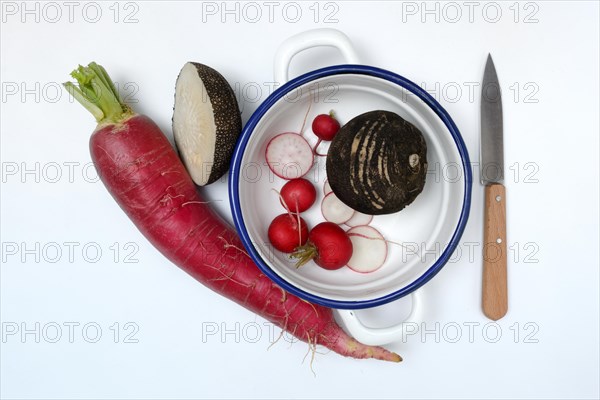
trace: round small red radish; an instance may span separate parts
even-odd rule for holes
[[[332,111],[330,114],[323,114],[317,115],[313,121],[312,125],[312,129],[314,133],[319,139],[327,141],[331,141],[340,129],[340,123],[335,119]]]
[[[316,264],[325,269],[334,270],[341,268],[346,265],[352,256],[353,250],[352,243],[345,231],[336,224],[329,222],[322,222],[314,227],[309,233],[307,244],[298,248],[291,256],[298,259],[297,268],[312,259]]]
[[[268,229],[268,236],[269,240],[275,249],[285,253],[291,253],[297,248],[305,244],[309,236],[308,227],[304,219],[294,214],[281,214],[272,221]]]
[[[313,184],[307,180],[302,178],[298,178],[289,181],[283,186],[280,192],[282,204],[288,210],[294,213],[298,213],[303,212],[310,208],[314,203],[316,199],[316,190]]]

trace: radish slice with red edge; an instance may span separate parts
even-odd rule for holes
[[[278,135],[271,139],[267,145],[265,155],[268,166],[274,174],[281,178],[288,180],[303,177],[311,168],[314,161],[314,156],[311,148],[307,141],[299,134],[291,132],[287,132]]]
[[[347,233],[353,245],[353,251],[352,256],[346,265],[354,271],[361,273],[369,273],[377,270],[383,266],[387,257],[388,247],[386,241],[380,232],[371,226],[363,225],[356,226],[347,231]]]
[[[321,211],[323,216],[327,221],[332,222],[338,224],[342,224],[349,220],[353,215],[355,211],[342,202],[332,191],[323,198],[321,205]]]
[[[344,223],[348,226],[352,227],[364,225],[369,225],[373,218],[373,215],[366,214],[356,211],[355,211],[351,218],[347,221]]]
[[[325,196],[332,192],[331,186],[329,184],[328,180],[325,180],[323,187],[324,196]]]

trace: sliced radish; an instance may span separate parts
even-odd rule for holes
[[[353,215],[349,220],[345,222],[345,224],[351,227],[353,227],[363,225],[368,225],[372,221],[373,217],[372,215],[366,214],[356,211],[355,211]]]
[[[337,197],[332,191],[323,198],[321,205],[321,209],[323,217],[328,221],[333,223],[340,224],[344,223],[350,219],[354,213],[353,209],[349,207],[340,200]]]
[[[387,243],[381,233],[371,226],[362,225],[356,226],[347,231],[353,246],[352,258],[348,261],[347,266],[354,271],[362,273],[367,273],[372,272],[378,269],[384,264],[387,257]]]
[[[332,192],[331,186],[329,184],[328,180],[325,180],[323,188],[324,196]]]
[[[271,139],[267,145],[265,157],[268,165],[276,176],[289,180],[302,177],[309,171],[313,164],[314,160],[314,156],[311,148],[307,141],[300,135],[292,132],[280,134]]]

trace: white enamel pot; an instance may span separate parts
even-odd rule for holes
[[[358,58],[347,36],[334,29],[316,29],[291,37],[282,44],[275,57],[275,80],[284,84],[266,99],[248,121],[237,144],[231,166],[229,184],[230,203],[235,226],[248,252],[262,272],[286,290],[306,300],[335,309],[337,321],[356,339],[366,344],[383,344],[401,340],[407,322],[418,322],[421,308],[417,289],[434,277],[446,263],[458,244],[469,215],[472,179],[467,149],[456,126],[445,110],[424,90],[404,77],[382,69],[358,64]],[[279,190],[285,182],[270,171],[265,159],[266,146],[270,139],[282,132],[300,132],[307,110],[309,117],[303,135],[311,145],[317,141],[309,126],[313,117],[333,109],[342,124],[355,116],[371,110],[388,110],[396,113],[421,129],[427,143],[428,173],[423,191],[406,209],[394,214],[375,216],[371,224],[390,242],[388,256],[384,266],[370,274],[361,274],[344,267],[334,271],[324,270],[311,262],[297,269],[287,255],[273,250],[267,237],[268,226],[275,216],[285,212],[274,189]],[[315,70],[288,81],[287,76],[290,61],[298,52],[316,46],[330,46],[338,48],[348,63]],[[377,307],[393,301],[411,301],[412,311],[405,321],[392,326],[374,327],[364,324],[353,310]],[[315,166],[305,177],[314,182],[318,192],[318,203],[323,193],[322,186],[326,178],[324,157],[316,157]],[[317,203],[302,216],[311,227],[324,220]]]

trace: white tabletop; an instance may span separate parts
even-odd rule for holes
[[[325,2],[125,2],[23,2],[2,1],[1,50],[1,215],[2,225],[0,393],[2,398],[448,398],[598,398],[599,394],[599,183],[599,27],[597,2]],[[428,89],[452,117],[462,133],[473,161],[479,159],[479,84],[488,52],[492,53],[503,91],[509,254],[509,313],[493,324],[480,311],[483,189],[475,166],[471,216],[455,258],[422,290],[424,324],[404,341],[387,346],[405,357],[401,364],[346,359],[333,353],[317,354],[311,373],[306,345],[285,337],[268,350],[279,331],[248,311],[202,287],[160,255],[133,226],[100,183],[90,163],[88,140],[95,125],[92,117],[59,87],[74,67],[94,60],[104,65],[137,111],[150,115],[169,136],[175,78],[186,61],[202,62],[218,70],[230,81],[240,101],[244,122],[273,89],[272,64],[277,46],[289,35],[317,27],[337,28],[348,34],[363,62],[399,73]],[[331,47],[305,51],[294,59],[290,75],[344,61]],[[227,216],[226,185],[222,182],[205,189]]]

